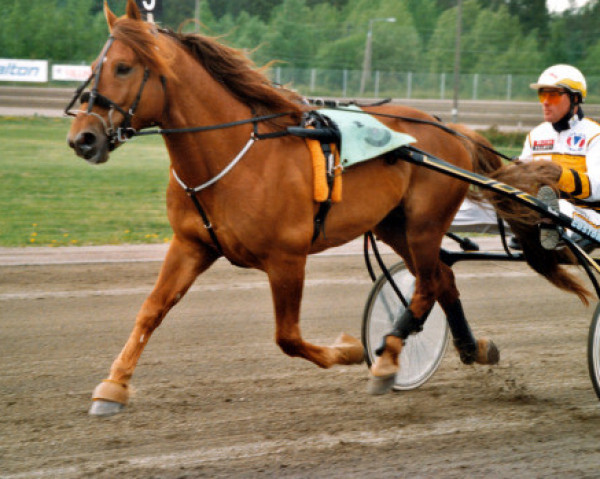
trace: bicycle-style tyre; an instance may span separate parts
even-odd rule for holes
[[[393,389],[397,391],[403,391],[415,389],[425,383],[437,370],[444,356],[449,340],[449,327],[441,307],[436,303],[425,322],[423,330],[408,337],[400,355],[400,370],[396,376]],[[363,315],[362,330],[362,340],[366,353],[366,360],[369,368],[376,359],[375,351],[382,343],[384,335],[390,332],[393,322],[406,308],[383,274],[374,284],[367,301]],[[415,286],[415,278],[407,269],[402,261],[390,267],[390,274],[404,297],[410,302]]]
[[[600,302],[594,311],[589,331],[587,352],[588,358],[588,367],[590,376],[595,392],[600,400],[600,318]]]

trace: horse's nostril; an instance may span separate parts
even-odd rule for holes
[[[95,144],[97,138],[95,134],[90,132],[84,132],[81,139],[80,144],[90,146]]]

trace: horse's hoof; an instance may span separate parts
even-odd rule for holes
[[[336,340],[333,345],[333,348],[337,350],[338,356],[338,363],[341,364],[348,365],[361,364],[364,360],[364,348],[361,341],[349,335],[342,333]]]
[[[478,350],[476,362],[479,364],[488,365],[494,365],[498,363],[500,358],[499,350],[493,341],[488,339],[483,339],[478,341]]]
[[[382,395],[387,393],[391,391],[394,385],[395,381],[395,373],[383,376],[377,376],[371,375],[367,386],[367,390],[368,394],[373,395]]]
[[[125,407],[125,405],[117,402],[101,400],[94,400],[88,412],[89,415],[103,417],[111,416],[120,413]]]

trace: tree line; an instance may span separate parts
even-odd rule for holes
[[[361,70],[363,61],[367,28],[372,25],[372,69],[384,71],[444,73],[453,71],[457,10],[457,0],[163,0],[158,20],[162,26],[219,37],[225,44],[246,50],[259,66],[276,59],[286,66],[297,68],[343,69]],[[552,63],[568,63],[576,65],[587,75],[600,75],[600,34],[600,0],[593,0],[582,9],[571,9],[559,14],[549,14],[544,0],[462,0],[461,71],[466,73],[515,74],[537,73]],[[49,59],[55,62],[88,63],[94,59],[108,36],[100,0],[48,0],[41,2],[26,0],[0,0],[0,56],[7,58]],[[118,15],[124,12],[126,0],[108,0],[111,7]],[[394,18],[394,22],[380,20]]]

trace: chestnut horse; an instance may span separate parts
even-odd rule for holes
[[[68,142],[78,155],[95,165],[107,161],[110,150],[124,142],[126,133],[157,125],[162,129],[172,166],[167,192],[168,216],[174,235],[154,289],[142,305],[129,338],[112,365],[109,377],[96,388],[90,414],[107,415],[120,411],[128,401],[128,386],[144,347],[169,310],[181,299],[197,277],[223,255],[235,265],[260,269],[267,274],[273,298],[277,343],[287,355],[302,357],[325,369],[337,364],[362,363],[364,352],[360,341],[344,333],[330,346],[317,346],[302,339],[299,318],[307,255],[348,242],[371,230],[400,255],[416,278],[416,288],[407,311],[384,341],[380,356],[371,368],[371,393],[381,393],[390,389],[399,366],[398,357],[406,336],[419,330],[436,299],[447,315],[458,351],[465,363],[491,364],[498,360],[498,351],[490,339],[475,340],[464,317],[452,270],[439,260],[442,239],[467,192],[467,183],[401,161],[379,158],[347,168],[343,175],[343,200],[332,207],[326,219],[326,233],[313,240],[314,218],[319,206],[314,202],[311,160],[305,140],[289,135],[255,141],[263,134],[280,131],[290,125],[297,125],[306,108],[297,94],[273,86],[242,53],[203,36],[172,33],[143,21],[134,0],[128,0],[125,16],[117,18],[104,2],[110,37],[94,66],[92,92],[81,96],[82,105],[68,133]],[[392,129],[413,135],[419,148],[463,168],[489,174],[501,167],[499,158],[443,130],[401,119],[384,117],[380,120]],[[423,112],[404,107],[386,105],[366,109],[370,112],[437,121]],[[227,125],[199,132],[164,132],[202,126]],[[191,199],[182,186],[202,186]],[[268,121],[244,121],[257,116],[271,115]],[[463,133],[474,138],[475,133],[462,129]]]

